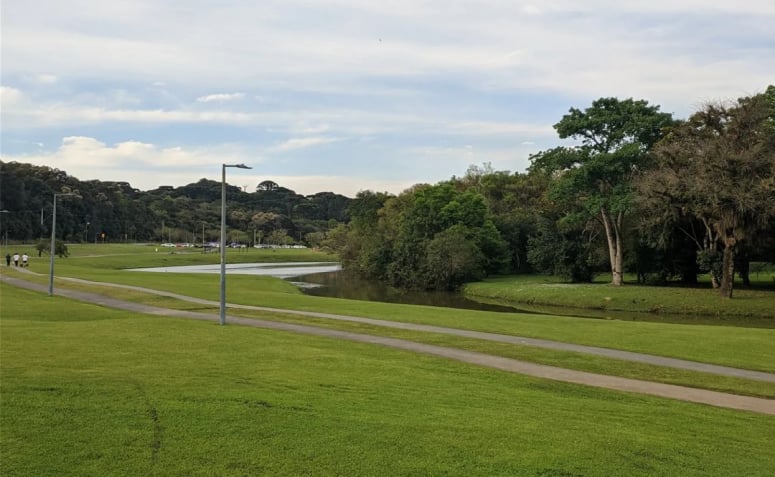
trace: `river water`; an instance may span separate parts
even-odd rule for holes
[[[495,301],[481,302],[467,299],[461,293],[449,292],[406,291],[390,287],[378,282],[364,280],[342,271],[340,264],[328,262],[302,262],[290,263],[275,263],[226,264],[227,274],[266,275],[285,279],[296,285],[307,295],[322,296],[358,300],[422,305],[501,312],[524,312],[538,314],[558,315],[616,320],[754,327],[775,328],[775,320],[767,320],[748,318],[736,318],[728,319],[723,317],[627,312],[540,306],[514,305]],[[220,264],[205,265],[144,268],[129,270],[134,271],[181,273],[220,273]]]
[[[226,264],[226,275],[258,275],[271,276],[285,279],[323,272],[335,272],[342,269],[338,263],[324,262],[285,262],[281,263],[256,263]],[[220,264],[212,265],[197,265],[160,267],[131,269],[128,271],[157,272],[182,273],[220,273]]]
[[[311,285],[302,287],[303,292],[308,295],[332,297],[358,300],[421,305],[513,313],[521,310],[505,304],[483,303],[467,299],[459,293],[449,292],[437,292],[410,290],[401,290],[387,286],[381,283],[361,279],[345,272],[328,271],[296,277],[292,280]]]

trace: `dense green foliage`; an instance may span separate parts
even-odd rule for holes
[[[177,188],[166,186],[150,191],[141,191],[124,182],[81,181],[58,169],[13,162],[0,162],[0,203],[2,232],[11,240],[22,241],[50,236],[53,193],[76,192],[77,196],[59,198],[56,236],[70,242],[184,242],[197,243],[219,240],[221,183],[205,179]],[[347,209],[350,199],[338,194],[323,192],[306,197],[267,181],[260,183],[255,192],[250,193],[230,185],[226,185],[228,241],[244,243],[260,242],[277,244],[304,243],[306,235],[325,232],[337,224],[348,220]]]
[[[329,238],[328,245],[341,253],[347,269],[399,286],[451,288],[497,271],[552,273],[574,282],[587,282],[607,267],[614,285],[622,285],[625,271],[636,273],[640,282],[665,282],[675,279],[695,284],[699,272],[715,272],[719,279],[713,283],[731,296],[732,277],[737,269],[747,285],[751,261],[775,261],[775,146],[775,86],[766,93],[741,99],[731,107],[709,106],[686,121],[674,121],[671,115],[643,100],[602,98],[583,111],[574,107],[554,126],[561,138],[575,139],[579,144],[550,149],[531,156],[532,164],[527,174],[494,171],[490,165],[470,168],[465,176],[432,186],[416,186],[396,197],[363,192],[351,205],[353,222]],[[483,221],[472,226],[471,215],[479,214]]]
[[[532,168],[555,176],[549,188],[549,198],[559,206],[563,214],[562,220],[582,228],[592,219],[599,221],[605,233],[613,285],[622,285],[624,250],[626,235],[625,222],[632,210],[632,180],[634,175],[645,167],[648,149],[661,138],[663,129],[671,124],[673,118],[668,114],[659,112],[659,106],[650,106],[646,101],[620,100],[613,98],[600,98],[584,111],[573,108],[554,126],[560,137],[581,140],[581,146],[560,147],[538,153],[531,157]]]
[[[385,280],[396,287],[419,288],[452,289],[465,282],[502,270],[508,260],[507,246],[494,224],[484,197],[472,190],[460,191],[449,182],[433,186],[423,185],[406,191],[397,197],[362,192],[354,200],[351,208],[352,222],[340,246],[344,267],[364,275]]]
[[[762,243],[768,242],[764,237],[772,234],[775,217],[775,103],[775,87],[770,86],[766,94],[740,99],[733,105],[708,105],[671,130],[669,135],[653,149],[657,164],[640,176],[638,184],[642,204],[653,227],[655,223],[664,231],[666,226],[676,227],[696,243],[700,261],[706,271],[712,272],[723,296],[731,297],[736,256],[743,246],[748,245],[749,253],[763,252]]]

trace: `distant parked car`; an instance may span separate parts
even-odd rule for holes
[[[161,246],[164,247],[175,247],[175,244],[173,243],[162,243]]]

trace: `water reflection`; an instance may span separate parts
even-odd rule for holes
[[[503,304],[482,303],[467,299],[458,293],[445,292],[409,291],[396,289],[377,282],[364,280],[344,272],[327,272],[301,276],[293,279],[318,286],[302,286],[303,292],[308,295],[332,297],[358,300],[434,306],[478,310],[504,312],[519,312],[523,310]]]
[[[297,276],[322,272],[332,272],[342,269],[338,263],[324,262],[284,262],[282,263],[248,263],[226,264],[226,274],[231,275],[263,275],[286,279]],[[161,267],[130,269],[127,271],[158,272],[183,273],[208,273],[212,274],[220,272],[220,264],[211,264],[209,265],[197,265]]]
[[[680,324],[751,327],[752,328],[775,328],[775,320],[738,317],[708,316],[616,311],[561,307],[524,305],[520,304],[513,306],[507,303],[489,299],[484,302],[470,300],[458,293],[450,292],[437,292],[405,291],[392,288],[378,282],[365,280],[343,272],[317,273],[294,278],[313,285],[302,288],[304,293],[311,295],[370,301],[424,305],[511,313],[518,312],[611,320],[638,321]]]

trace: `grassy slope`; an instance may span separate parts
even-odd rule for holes
[[[284,314],[234,309],[230,309],[229,314],[264,319],[314,325],[362,333],[396,337],[426,343],[459,348],[550,365],[599,373],[661,382],[770,398],[775,398],[775,384],[673,369],[665,367],[641,364],[570,352],[562,352],[474,339],[461,338],[445,334],[399,330],[372,325]],[[65,281],[59,286],[100,293],[129,301],[168,308],[217,313],[217,305],[202,305],[135,291],[99,286],[75,284]],[[735,338],[740,339],[742,333],[750,339],[745,343],[748,351],[755,353],[764,350],[764,354],[755,355],[756,362],[747,362],[742,367],[754,368],[766,365],[770,347],[766,337],[773,335],[765,331],[735,329]],[[298,289],[283,281],[261,276],[261,281],[251,284],[263,290],[251,294],[254,301],[265,302],[267,297],[287,295],[285,287],[292,289],[292,297],[283,297],[292,303],[297,299],[305,300],[311,298],[298,295]],[[437,308],[417,307],[408,306],[405,310],[418,315],[418,322],[423,322],[423,312],[434,313],[443,312],[450,326],[457,326],[456,315]],[[737,341],[726,336],[727,346],[724,353],[717,353],[711,358],[734,356],[739,358],[733,347]],[[511,322],[530,317],[526,315],[510,315]],[[479,319],[471,324],[480,325],[488,320],[479,313]],[[190,276],[200,286],[201,275]],[[396,305],[379,305],[395,312]],[[45,283],[46,277],[31,277],[41,283]],[[581,320],[593,326],[600,320]],[[662,329],[663,336],[670,336],[669,330]],[[653,336],[647,341],[652,347],[655,343]],[[215,287],[215,281],[201,288]],[[578,320],[572,319],[573,326],[579,326]],[[492,314],[494,318],[504,318],[499,314]],[[181,278],[185,284],[187,276]],[[546,317],[539,317],[544,323]],[[752,341],[759,346],[751,346]]]
[[[2,475],[664,475],[771,475],[775,467],[775,417],[543,381],[378,347],[270,331],[133,315],[2,286],[0,370],[2,405],[0,442]]]
[[[228,302],[292,309],[320,311],[510,334],[550,339],[661,355],[745,368],[775,372],[775,330],[732,327],[596,320],[543,315],[509,314],[463,310],[450,311],[442,308],[376,303],[301,295],[297,290],[286,282],[265,277],[235,276],[228,278]],[[179,254],[174,255],[135,251],[131,254],[57,259],[57,275],[81,277],[93,280],[128,284],[175,292],[218,301],[218,275],[123,272],[117,269],[133,266],[174,265],[189,263],[191,256]],[[309,251],[282,250],[284,258],[326,256]],[[48,264],[34,259],[30,269],[45,274],[37,280],[47,281]],[[272,251],[255,251],[251,258],[277,256]],[[230,251],[229,260],[249,253]],[[635,287],[623,287],[622,290],[639,290]],[[85,255],[98,255],[87,249]],[[604,285],[592,285],[612,290]],[[139,251],[150,249],[140,246]],[[72,286],[63,283],[56,286]]]
[[[543,315],[511,314],[465,310],[454,310],[432,307],[378,303],[301,295],[282,281],[264,277],[236,276],[228,278],[228,302],[271,307],[319,311],[392,320],[541,338],[634,351],[766,371],[775,372],[775,329],[615,321]],[[124,272],[78,268],[68,265],[73,268],[60,267],[64,274],[97,280],[136,285],[219,301],[218,277],[214,275],[190,274],[172,274]],[[42,282],[48,277],[39,277]],[[63,282],[60,286],[70,286]]]
[[[582,284],[564,284],[551,277],[521,275],[493,278],[481,282],[468,284],[465,288],[465,295],[474,299],[494,299],[512,303],[561,306],[605,310],[616,310],[638,312],[689,314],[721,318],[732,317],[752,317],[775,320],[775,292],[771,289],[736,289],[732,300],[720,298],[716,292],[709,288],[668,287],[627,285],[620,287],[614,287],[604,283]]]

